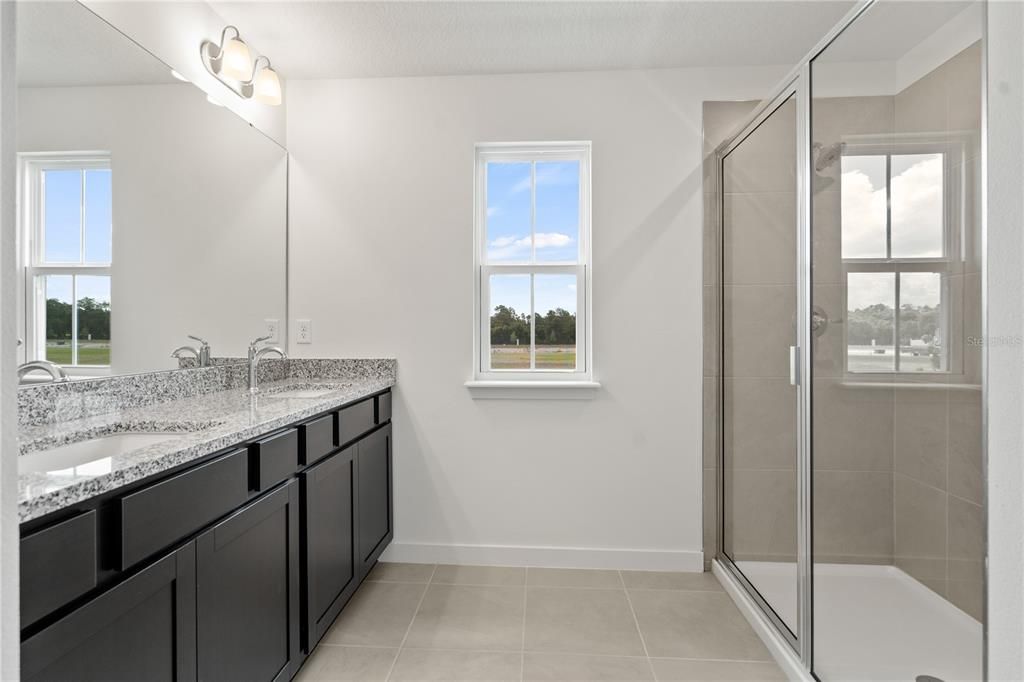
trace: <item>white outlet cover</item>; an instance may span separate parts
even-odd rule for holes
[[[265,335],[270,336],[269,342],[278,342],[279,319],[266,318],[265,321]]]
[[[312,344],[312,335],[311,320],[305,319],[299,319],[297,322],[297,327],[296,342],[300,344]]]

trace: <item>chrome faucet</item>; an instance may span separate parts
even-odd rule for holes
[[[275,353],[282,359],[287,359],[287,355],[284,350],[276,346],[269,346],[257,347],[262,343],[270,340],[272,336],[264,336],[256,339],[251,342],[248,349],[249,379],[249,389],[252,394],[258,392],[258,365],[260,360],[266,355],[270,353]]]
[[[62,367],[52,362],[44,360],[34,360],[22,364],[17,367],[17,375],[19,382],[27,374],[34,371],[44,371],[50,373],[52,382],[62,382],[68,380],[68,376]]]
[[[200,344],[198,348],[186,345],[175,349],[171,354],[171,357],[180,360],[183,353],[191,353],[195,358],[199,367],[207,367],[210,363],[210,344],[205,340],[193,335],[187,335],[188,338],[196,341]]]

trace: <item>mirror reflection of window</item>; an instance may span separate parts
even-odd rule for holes
[[[869,150],[862,153],[847,153],[841,159],[841,245],[843,262],[847,275],[847,371],[851,373],[942,372],[949,370],[949,327],[944,293],[949,266],[947,250],[945,195],[945,152],[927,150],[904,153]]]
[[[26,271],[26,287],[29,292],[29,327],[31,359],[44,359],[66,367],[109,367],[111,358],[112,175],[109,158],[25,154],[23,158],[22,175],[31,197],[23,224],[24,238],[29,247],[30,263]]]

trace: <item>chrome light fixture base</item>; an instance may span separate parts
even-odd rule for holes
[[[239,79],[225,73],[226,40],[244,46],[244,58],[248,64],[248,47],[242,39],[237,28],[228,26],[223,29],[219,44],[205,39],[200,46],[200,56],[205,69],[225,86],[241,98],[248,100],[254,99],[270,106],[277,106],[281,103],[280,83],[268,57],[259,55],[252,64],[247,78]],[[228,39],[229,30],[234,32],[234,37]]]

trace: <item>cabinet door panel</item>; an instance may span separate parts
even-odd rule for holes
[[[358,442],[358,518],[360,558],[364,571],[369,569],[390,540],[392,535],[391,460],[391,426],[387,425]]]
[[[196,541],[197,556],[198,668],[200,680],[263,682],[290,678],[298,655],[298,499],[296,482],[291,481],[242,509],[198,537]]]
[[[306,605],[308,616],[307,650],[311,649],[322,636],[357,586],[357,552],[355,548],[355,445],[332,456],[304,473],[306,545],[307,584]]]
[[[21,643],[22,679],[27,681],[64,680],[108,682],[145,680],[150,681],[190,682],[196,679],[195,656],[195,545],[191,543],[158,561],[50,625]]]

